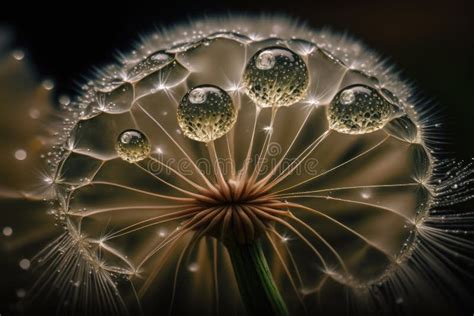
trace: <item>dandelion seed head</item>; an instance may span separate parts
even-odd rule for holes
[[[117,312],[125,305],[120,286],[124,283],[131,284],[143,301],[152,291],[177,292],[176,283],[186,279],[193,283],[181,294],[172,295],[180,301],[193,291],[199,291],[200,304],[205,307],[215,300],[209,288],[219,294],[219,280],[234,280],[228,261],[227,246],[232,243],[245,244],[261,242],[268,256],[271,272],[290,307],[301,308],[300,293],[310,300],[329,289],[338,286],[378,298],[377,289],[383,285],[396,305],[401,297],[398,286],[392,284],[407,274],[413,256],[427,256],[428,250],[419,240],[440,241],[447,233],[432,229],[433,224],[446,220],[432,210],[473,196],[465,184],[471,180],[472,169],[435,159],[437,154],[430,142],[430,120],[413,100],[411,88],[374,54],[357,41],[324,30],[314,31],[282,18],[238,18],[201,20],[147,37],[131,53],[121,56],[118,62],[97,71],[95,78],[83,85],[81,95],[63,104],[71,112],[58,134],[61,140],[48,157],[54,174],[43,179],[54,188],[52,201],[58,223],[65,231],[40,255],[43,265],[55,263],[46,273],[59,270],[52,283],[61,284],[65,278],[74,289],[67,305],[73,308],[85,290],[103,294],[99,300],[115,303]],[[238,297],[237,285],[230,281],[222,300]],[[457,171],[453,179],[443,169]],[[75,268],[67,270],[69,262],[73,262]]]
[[[431,178],[432,162],[424,142],[410,143],[419,136],[416,118],[399,97],[400,90],[370,62],[371,57],[356,56],[359,47],[331,44],[333,34],[295,32],[288,37],[286,27],[270,30],[271,39],[257,39],[240,30],[204,30],[191,35],[189,31],[178,41],[159,43],[152,37],[125,58],[126,63],[105,68],[86,90],[90,105],[97,108],[93,115],[77,122],[70,131],[75,145],[67,147],[72,152],[59,160],[57,174],[64,183],[72,184],[67,196],[57,195],[65,202],[62,211],[67,218],[83,208],[90,209],[82,217],[80,227],[73,220],[66,224],[92,238],[112,222],[114,228],[107,235],[107,244],[97,236],[97,245],[108,255],[90,261],[101,271],[140,271],[146,279],[141,292],[152,286],[154,277],[146,273],[168,248],[177,257],[181,250],[189,253],[188,271],[196,273],[207,264],[195,254],[198,241],[214,237],[222,248],[232,240],[243,244],[261,240],[271,244],[276,237],[292,252],[306,251],[313,256],[313,276],[307,278],[318,282],[326,275],[346,286],[367,286],[391,273],[391,262],[412,242],[403,224],[427,210],[418,208],[417,202],[394,203],[388,198],[403,188],[401,200],[412,200],[418,184],[413,177],[426,184]],[[324,217],[326,209],[365,208],[363,216],[378,213],[393,222],[391,240],[381,225],[375,233],[356,225],[347,226],[340,217]],[[153,147],[159,155],[165,145],[174,161],[156,160],[150,154]],[[373,154],[379,153],[374,173],[364,169],[363,161]],[[311,159],[317,159],[321,171],[311,174],[305,165]],[[360,250],[360,243],[368,245],[369,251],[353,263],[348,263]],[[344,235],[352,250],[343,250],[334,240]],[[142,240],[139,250],[130,251],[132,235]],[[352,178],[347,176],[346,166],[360,169]],[[404,163],[395,170],[387,166],[392,159]],[[398,174],[401,184],[390,182],[389,174]],[[339,180],[332,184],[324,178],[325,172]],[[88,168],[81,167],[80,176],[69,174],[80,164]],[[278,234],[282,228],[290,231],[294,237]],[[100,198],[86,203],[91,192]],[[147,234],[147,230],[157,227],[159,234]],[[349,68],[345,60],[358,59]],[[359,143],[360,149],[350,152],[354,143]],[[184,249],[178,245],[181,241],[190,243]],[[337,155],[347,155],[341,165]],[[279,149],[269,146],[270,141],[278,143]],[[323,224],[334,227],[331,233],[324,228]],[[306,140],[304,147],[298,147],[301,140]],[[90,182],[74,181],[76,177]],[[101,131],[99,139],[94,130]],[[187,170],[180,169],[186,163]]]

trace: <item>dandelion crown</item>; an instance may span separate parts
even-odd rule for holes
[[[199,20],[148,36],[130,53],[121,55],[117,63],[102,68],[68,107],[69,114],[49,162],[50,177],[45,195],[51,202],[51,212],[65,231],[36,257],[45,270],[38,282],[65,288],[62,310],[89,309],[81,303],[99,301],[89,308],[119,313],[130,311],[131,301],[152,302],[145,310],[163,310],[178,314],[193,311],[222,314],[232,311],[269,312],[280,315],[319,311],[330,312],[386,308],[408,300],[414,290],[405,284],[428,284],[430,277],[421,272],[432,262],[438,240],[451,242],[457,238],[438,225],[442,216],[458,218],[442,208],[467,196],[452,185],[462,183],[470,174],[470,166],[461,170],[455,162],[438,158],[432,141],[437,129],[425,109],[414,104],[411,90],[386,64],[357,41],[325,31],[316,32],[284,18],[232,18]],[[454,180],[444,179],[447,170],[453,170]],[[330,304],[339,296],[342,302],[349,295],[350,299],[340,304]]]

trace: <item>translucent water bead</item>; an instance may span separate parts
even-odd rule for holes
[[[177,115],[179,125],[185,136],[197,141],[204,142],[209,142],[221,137],[227,133],[233,126],[237,118],[237,115],[231,99],[227,93],[219,87],[210,85],[203,85],[195,87],[186,93],[179,105]]]
[[[246,67],[244,75],[244,83],[249,97],[257,104],[262,107],[283,106],[288,106],[297,102],[302,99],[308,87],[309,79],[307,66],[301,57],[289,49],[281,47],[269,47],[261,50],[252,56]]]
[[[117,139],[115,147],[116,151],[120,158],[130,163],[134,163],[140,161],[144,159],[150,154],[151,148],[148,138],[141,132],[137,130],[130,129],[122,132]]]
[[[363,85],[354,85],[345,88],[335,95],[328,108],[327,115],[330,124],[330,128],[341,133],[350,134],[363,134],[373,132],[382,128],[392,117],[396,111],[396,107],[389,102],[384,98],[373,88]]]

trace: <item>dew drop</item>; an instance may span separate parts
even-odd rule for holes
[[[309,78],[307,66],[300,56],[287,48],[279,47],[269,47],[261,50],[252,56],[246,67],[244,75],[244,83],[249,97],[257,104],[262,107],[283,106],[288,106],[297,102],[302,99],[307,89],[309,82]]]
[[[227,133],[233,126],[237,118],[237,115],[230,97],[225,91],[218,87],[210,85],[202,85],[193,88],[184,96],[179,105],[177,115],[179,125],[185,136],[191,139],[202,142],[209,142],[221,137]]]
[[[394,106],[386,100],[374,89],[364,85],[354,85],[345,88],[336,95],[331,102],[328,108],[327,116],[330,124],[330,128],[341,133],[350,134],[363,134],[373,132],[382,128],[390,119],[395,112]]]
[[[149,155],[151,151],[151,147],[147,137],[141,132],[137,130],[130,129],[122,132],[117,139],[115,147],[116,151],[120,158],[130,163],[134,163],[140,161],[144,159]]]

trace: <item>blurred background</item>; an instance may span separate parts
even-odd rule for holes
[[[402,77],[413,83],[420,98],[441,110],[442,119],[449,142],[442,147],[444,151],[455,154],[458,159],[471,160],[474,155],[473,143],[474,129],[474,43],[473,30],[474,12],[467,1],[458,0],[442,1],[366,1],[336,0],[326,1],[309,0],[265,1],[261,0],[247,1],[226,0],[218,1],[199,0],[191,1],[176,0],[170,1],[159,0],[152,3],[143,4],[136,1],[119,1],[107,6],[83,1],[75,3],[68,1],[60,5],[11,3],[0,10],[0,28],[11,34],[12,47],[23,50],[29,63],[35,66],[42,79],[53,80],[55,99],[64,94],[74,97],[78,87],[92,73],[93,68],[113,61],[117,51],[126,51],[132,48],[139,36],[159,28],[205,15],[236,13],[279,13],[298,19],[317,29],[328,26],[337,31],[346,32],[361,40],[385,57],[401,71]],[[469,315],[474,311],[474,301],[469,305],[461,309]],[[8,39],[6,33],[0,32],[0,46]],[[469,203],[462,208],[472,210],[473,202]],[[474,270],[472,266],[466,268],[470,273]],[[474,282],[470,282],[473,294]],[[0,116],[3,110],[0,105]]]

